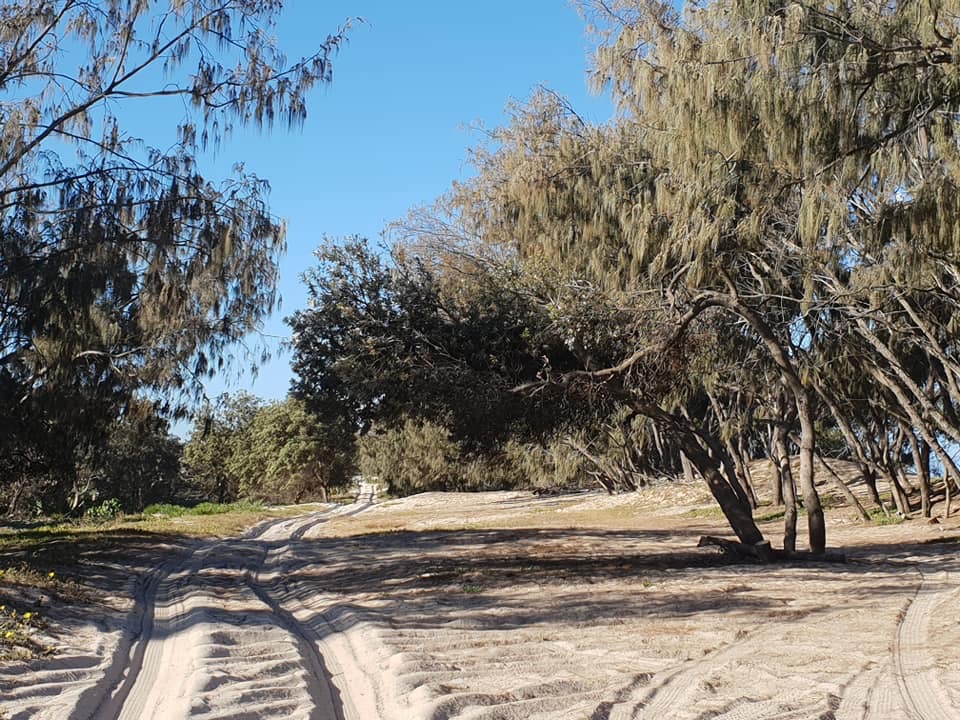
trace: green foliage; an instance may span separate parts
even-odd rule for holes
[[[89,487],[105,427],[126,417],[127,407],[143,394],[160,399],[162,413],[183,416],[189,403],[202,396],[204,379],[228,368],[236,349],[276,306],[277,261],[284,248],[284,224],[269,211],[267,182],[236,168],[228,179],[206,178],[198,164],[202,152],[219,146],[238,127],[298,126],[307,115],[307,92],[332,80],[331,59],[343,39],[343,30],[320,41],[316,52],[289,65],[272,32],[283,4],[274,0],[157,2],[28,2],[17,0],[0,5],[0,264],[0,491],[15,512],[38,500],[42,510],[81,502],[70,491]],[[133,103],[166,116],[177,137],[151,148],[118,110]],[[157,499],[141,468],[135,482],[145,493],[114,493],[126,507]]]
[[[316,415],[308,412],[305,404],[301,401],[290,399],[268,405],[256,414],[244,440],[231,459],[230,466],[240,476],[240,494],[246,497],[259,498],[273,502],[301,502],[307,499],[327,499],[328,489],[345,486],[350,480],[354,437],[341,421],[334,425],[326,424]]]
[[[19,429],[7,447],[12,453],[6,483],[0,483],[0,500],[11,513],[23,513],[33,509],[36,514],[48,515],[58,513],[73,516],[81,514],[103,498],[116,498],[125,512],[136,512],[147,503],[174,498],[181,489],[180,462],[181,442],[169,434],[169,423],[157,416],[153,404],[141,401],[127,402],[123,418],[112,419],[112,408],[78,407],[77,423],[85,416],[90,423],[81,429],[58,423],[31,425]],[[29,429],[37,432],[28,436],[22,431]],[[5,459],[0,451],[0,468]]]
[[[152,504],[143,509],[142,515],[147,516],[157,515],[171,517],[217,515],[234,512],[243,512],[258,511],[263,509],[263,505],[258,502],[242,501],[230,503],[218,503],[204,502],[192,507],[163,503]]]
[[[326,499],[328,490],[348,484],[353,464],[354,442],[353,432],[341,421],[330,424],[309,412],[302,401],[290,400],[265,404],[249,394],[224,395],[205,417],[199,419],[184,452],[183,461],[197,499],[210,499],[222,504],[242,498],[274,503],[296,503],[311,499]]]
[[[142,511],[143,516],[161,515],[171,517],[178,517],[188,513],[190,508],[179,505],[167,503],[154,503],[145,507]]]
[[[359,469],[364,476],[384,483],[392,494],[403,495],[429,490],[448,490],[457,489],[460,473],[460,449],[450,436],[449,431],[439,425],[407,419],[399,428],[371,432],[362,437],[359,443]]]
[[[396,425],[409,418],[447,427],[458,441],[498,444],[521,416],[534,433],[538,419],[549,426],[558,413],[528,412],[531,406],[546,405],[556,399],[547,392],[530,401],[510,390],[543,369],[547,354],[554,367],[571,366],[570,352],[556,333],[548,332],[549,316],[527,297],[508,270],[489,273],[476,269],[469,273],[447,275],[417,257],[387,257],[359,239],[351,239],[341,244],[327,243],[317,251],[319,265],[305,274],[311,306],[298,312],[289,320],[294,332],[294,394],[327,423],[344,422],[363,433],[375,424]]]
[[[122,506],[119,500],[115,498],[110,498],[97,505],[89,508],[84,514],[84,519],[91,522],[100,523],[108,522],[117,518],[122,514]]]
[[[240,392],[234,395],[225,394],[199,416],[183,453],[183,463],[185,471],[198,500],[211,500],[221,504],[237,500],[240,493],[240,479],[235,466],[234,457],[243,449],[248,446],[247,435],[262,404],[259,399],[249,394]]]

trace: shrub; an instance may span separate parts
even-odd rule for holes
[[[84,518],[89,521],[99,523],[107,522],[115,519],[122,514],[122,506],[119,500],[115,498],[111,498],[106,500],[99,505],[89,508],[84,514]]]
[[[392,493],[403,495],[429,490],[456,490],[461,451],[457,443],[451,439],[449,430],[433,423],[406,420],[401,427],[368,433],[359,441],[359,463],[361,474],[370,477],[377,477],[386,484]]]

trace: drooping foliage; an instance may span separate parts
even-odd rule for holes
[[[0,5],[0,390],[0,414],[19,430],[4,437],[0,464],[53,463],[59,449],[42,438],[85,432],[105,412],[104,423],[119,417],[136,397],[154,397],[165,413],[180,414],[202,394],[202,380],[230,364],[237,344],[275,307],[276,261],[284,246],[284,224],[268,210],[268,182],[244,171],[241,163],[226,180],[203,175],[201,154],[221,147],[236,126],[297,128],[306,118],[308,91],[332,80],[331,58],[343,39],[342,31],[320,40],[315,53],[293,64],[286,60],[273,32],[283,4],[271,0],[159,2],[41,0]],[[135,113],[140,109],[169,116],[170,137],[139,138]]]
[[[805,510],[810,550],[821,554],[827,543],[815,472],[827,451],[857,463],[874,503],[909,515],[915,482],[925,516],[959,484],[955,449],[960,440],[960,373],[957,326],[960,237],[957,124],[960,111],[960,67],[955,59],[960,5],[954,0],[913,3],[809,3],[732,0],[676,5],[652,0],[585,0],[580,4],[598,43],[591,70],[598,89],[609,92],[619,110],[609,124],[591,125],[552,92],[540,91],[474,152],[475,176],[457,183],[433,206],[417,210],[396,227],[395,264],[383,272],[407,277],[406,297],[428,288],[432,307],[475,294],[475,278],[494,278],[537,322],[508,352],[494,340],[485,345],[492,358],[525,357],[524,363],[487,365],[481,373],[443,339],[448,325],[410,322],[363,325],[351,343],[297,341],[301,393],[317,392],[339,402],[372,391],[355,405],[375,417],[385,408],[395,424],[424,414],[421,399],[458,367],[456,387],[474,389],[430,400],[448,413],[493,387],[524,399],[509,423],[493,420],[510,435],[538,427],[542,446],[562,437],[596,468],[608,465],[632,480],[650,471],[698,473],[706,480],[740,540],[752,544],[762,540],[750,515],[756,500],[749,461],[768,456],[779,470],[774,497],[785,504],[784,548],[795,549],[800,505]],[[404,367],[403,389],[340,373],[366,342],[372,367],[389,354]],[[331,276],[323,266],[311,279],[315,306],[300,317],[326,312],[335,293],[315,291]],[[348,293],[334,302],[367,319],[366,308]],[[319,356],[330,374],[308,374]],[[857,505],[849,490],[834,477],[836,489]],[[877,479],[884,480],[890,496],[877,492]],[[946,479],[933,482],[937,465]]]

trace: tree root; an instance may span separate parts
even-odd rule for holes
[[[701,536],[698,542],[698,547],[714,546],[719,548],[724,554],[738,559],[764,563],[796,561],[807,561],[837,563],[846,563],[846,557],[843,553],[835,552],[827,552],[818,554],[806,551],[788,551],[772,548],[768,540],[752,545],[713,536]]]

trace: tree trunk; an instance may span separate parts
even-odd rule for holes
[[[750,496],[753,500],[753,508],[758,507],[759,503],[750,463],[750,457],[744,442],[744,437],[740,435],[738,441],[738,451],[742,464],[745,479]]]
[[[738,495],[720,472],[719,463],[715,458],[711,458],[699,447],[690,447],[685,442],[685,452],[700,474],[705,480],[711,492],[721,509],[730,526],[741,542],[748,545],[756,545],[764,542],[763,536],[755,524],[749,504]],[[690,441],[695,442],[691,436]]]
[[[860,469],[862,474],[862,478],[874,504],[882,510],[885,515],[889,515],[889,510],[883,502],[878,490],[875,468],[865,464],[861,464]]]
[[[904,391],[898,383],[888,378],[877,368],[868,364],[867,368],[871,375],[884,387],[891,391],[899,403],[921,435],[924,441],[929,445],[944,468],[945,480],[949,485],[951,478],[960,478],[960,471],[950,456],[945,452],[928,426],[924,424],[923,420],[911,404]]]
[[[917,450],[918,456],[917,455],[918,473],[920,478],[922,510],[925,518],[931,518],[930,479],[930,446],[925,442],[921,442]],[[916,442],[916,435],[911,433],[915,442]]]
[[[758,507],[757,499],[747,479],[743,461],[736,445],[731,437],[724,437],[723,444],[726,451],[725,455],[730,459],[724,461],[727,466],[728,474],[733,473],[737,479],[744,498],[754,510]],[[706,393],[721,430],[720,434],[725,435],[722,431],[724,424],[732,422],[730,413],[724,412],[719,400],[712,392]]]
[[[692,483],[696,481],[696,479],[693,466],[688,457],[681,451],[680,454],[680,460],[684,476],[686,481]]]
[[[8,505],[7,512],[7,516],[15,516],[19,502],[26,484],[25,482],[21,480],[15,484],[14,491]]]
[[[814,418],[810,395],[802,385],[795,389],[796,401],[801,430],[800,441],[800,486],[807,517],[810,551],[814,554],[823,554],[826,550],[826,532],[824,514],[818,493],[815,486],[814,466],[815,450],[815,431]]]
[[[781,378],[793,397],[797,410],[800,427],[800,486],[807,514],[810,552],[814,554],[823,554],[826,549],[826,531],[822,506],[815,486],[814,473],[815,425],[811,394],[800,378],[786,349],[767,322],[737,296],[735,288],[729,282],[730,294],[707,292],[701,294],[716,304],[729,309],[747,321],[763,342],[780,372]]]
[[[819,452],[817,456],[823,466],[828,472],[833,479],[834,484],[852,507],[854,507],[861,519],[868,522],[871,518],[858,499],[854,494],[847,486],[840,477],[826,461]]]
[[[785,506],[783,548],[787,553],[796,551],[797,517],[796,490],[791,468],[789,450],[787,446],[787,431],[783,425],[777,424],[774,428],[774,436],[773,440],[778,463],[777,474],[780,480],[781,495]]]
[[[945,493],[945,497],[943,515],[944,520],[946,520],[950,517],[951,509],[951,491],[950,478],[945,475],[944,480]]]

